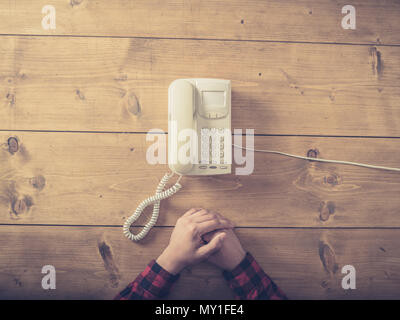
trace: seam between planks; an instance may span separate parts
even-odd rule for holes
[[[138,36],[119,36],[91,35],[74,35],[70,34],[62,35],[54,35],[32,34],[0,34],[1,37],[49,37],[82,38],[103,38],[126,39],[135,39],[158,40],[188,40],[211,41],[236,42],[278,43],[299,44],[304,44],[327,45],[345,45],[362,46],[366,46],[393,47],[400,47],[400,44],[392,43],[382,44],[384,43],[368,42],[362,43],[343,42],[305,41],[283,40],[272,40],[250,39],[240,39],[218,38],[207,38],[175,37],[160,37]]]
[[[287,227],[283,226],[271,227],[247,226],[236,226],[235,229],[273,229],[290,230],[294,229],[303,230],[400,230],[400,227],[386,227],[388,226],[372,227],[355,226],[347,227]],[[0,227],[5,226],[18,226],[41,227],[64,227],[77,228],[81,227],[96,228],[121,228],[122,230],[123,225],[79,225],[57,224],[14,224],[0,223]],[[171,229],[175,226],[171,225],[164,226],[154,226],[153,229]],[[140,228],[144,227],[144,225],[136,225],[132,228]]]
[[[99,131],[71,130],[67,131],[63,130],[42,130],[20,129],[0,129],[0,132],[15,132],[38,133],[76,133],[83,134],[81,133],[94,134],[135,134],[139,135],[150,134],[168,134],[168,132],[155,132],[117,131]],[[400,139],[400,136],[368,136],[346,135],[327,135],[305,134],[257,134],[257,133],[253,136],[268,137],[304,137],[327,138],[351,138],[382,139]],[[232,133],[232,135],[241,135]]]

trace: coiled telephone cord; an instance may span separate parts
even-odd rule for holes
[[[135,211],[125,222],[123,228],[123,232],[126,237],[133,241],[140,241],[147,235],[150,230],[156,223],[158,219],[160,207],[160,201],[169,197],[170,197],[179,191],[182,187],[179,182],[182,176],[179,175],[177,182],[173,186],[166,190],[164,190],[165,186],[168,181],[174,174],[173,172],[164,175],[156,189],[156,194],[148,198],[141,202]],[[147,224],[143,228],[139,233],[133,234],[130,230],[131,225],[139,218],[146,207],[153,204],[153,212],[151,217]]]

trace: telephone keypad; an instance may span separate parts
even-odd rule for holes
[[[222,136],[226,130],[223,128],[201,128],[201,158],[200,160],[202,164],[225,164],[227,163],[224,158],[225,154],[224,149],[225,148],[224,141],[224,136]],[[218,134],[219,139],[212,139],[213,136]],[[209,169],[216,166],[210,166]]]

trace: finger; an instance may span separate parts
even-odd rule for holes
[[[234,227],[233,223],[229,220],[224,218],[218,218],[217,216],[213,215],[203,215],[205,216],[197,217],[191,221],[197,224],[201,224],[207,222],[212,222],[212,221],[220,223],[227,226],[226,228],[232,228]]]
[[[218,213],[213,211],[210,211],[206,209],[204,209],[197,212],[191,217],[193,222],[199,223],[214,219],[227,220],[228,220]]]
[[[197,212],[191,216],[191,221],[196,223],[200,223],[206,221],[214,219],[218,219],[217,215],[213,214],[213,213],[206,210],[202,210]]]
[[[222,232],[213,238],[211,240],[208,244],[204,245],[198,249],[197,253],[199,257],[199,258],[204,259],[208,258],[209,256],[218,251],[222,247],[223,241],[226,235],[226,234]]]
[[[201,209],[195,212],[190,215],[192,221],[194,221],[199,217],[205,216],[209,214],[209,211],[206,209],[201,208]]]
[[[212,238],[213,238],[219,234],[223,232],[225,232],[223,231],[227,229],[224,229],[220,230],[222,229],[218,230],[212,231],[203,235],[202,236],[203,241],[207,242],[206,243],[210,242]]]
[[[197,223],[195,224],[199,224],[205,222],[214,220],[218,220],[219,219],[214,216],[206,215],[202,215],[204,216],[201,216],[193,218],[192,222]]]
[[[207,221],[197,224],[197,229],[200,235],[202,235],[215,230],[220,229],[228,228],[232,228],[232,225],[230,221],[224,220],[215,219]]]
[[[201,208],[197,211],[196,211],[194,216],[197,216],[209,214],[210,211],[209,210],[204,208]]]
[[[204,210],[201,208],[193,208],[189,209],[185,214],[182,215],[186,217],[187,216],[189,216],[196,212],[201,211],[199,210]]]

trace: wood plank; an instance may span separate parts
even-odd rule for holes
[[[353,0],[350,4],[356,8],[356,30],[345,30],[341,27],[342,7],[350,3],[342,0],[338,1],[318,0],[292,0],[283,2],[278,0],[267,1],[249,0],[203,1],[197,0],[185,1],[167,0],[169,1],[143,0],[132,2],[124,0],[104,1],[95,1],[73,0],[69,1],[57,0],[50,1],[57,11],[57,21],[56,30],[44,30],[41,25],[43,2],[28,0],[11,0],[2,2],[0,8],[0,29],[3,34],[79,35],[105,36],[168,37],[249,40],[297,41],[400,44],[400,27],[398,23],[400,10],[399,1],[392,0],[381,2],[370,0]]]
[[[0,263],[0,298],[5,299],[13,298],[22,299],[110,299],[141,272],[149,261],[159,255],[170,237],[171,228],[154,228],[145,243],[136,244],[124,239],[119,228],[77,227],[0,226],[0,242],[8,244],[2,247]],[[243,244],[256,258],[264,269],[288,295],[291,299],[358,299],[362,298],[375,299],[397,299],[400,288],[400,251],[397,240],[400,235],[400,230],[351,230],[247,229],[238,229],[238,234]],[[218,269],[210,265],[204,263],[187,269],[183,272],[170,297],[178,299],[230,299],[232,295]],[[41,287],[41,267],[50,264],[56,268],[56,290],[45,291]],[[356,290],[342,290],[341,285],[342,276],[341,271],[343,266],[350,264],[356,268]]]
[[[0,65],[0,94],[3,98],[0,110],[0,129],[11,130],[42,130],[138,132],[146,132],[153,127],[167,130],[167,88],[174,79],[192,77],[226,78],[232,80],[232,128],[253,128],[260,134],[330,135],[361,136],[400,136],[400,93],[398,80],[400,76],[400,47],[380,47],[308,44],[249,43],[224,41],[162,40],[91,38],[17,37],[2,37],[0,43],[2,58]]]
[[[141,201],[154,194],[157,184],[167,170],[167,165],[149,165],[146,160],[146,150],[154,142],[146,142],[144,134],[58,133],[30,132],[0,132],[0,223],[84,225],[121,225]],[[174,225],[177,218],[190,207],[204,207],[220,211],[240,226],[279,227],[400,227],[398,211],[400,204],[400,182],[398,173],[341,165],[317,163],[274,155],[255,153],[254,173],[249,176],[234,175],[199,177],[183,177],[183,189],[173,197],[162,202],[158,224],[164,226]],[[321,158],[355,161],[395,167],[399,167],[400,151],[400,139],[284,137],[256,136],[255,148],[279,150],[302,155],[314,152]],[[139,225],[147,219],[142,218]],[[150,210],[143,216],[148,217]]]

